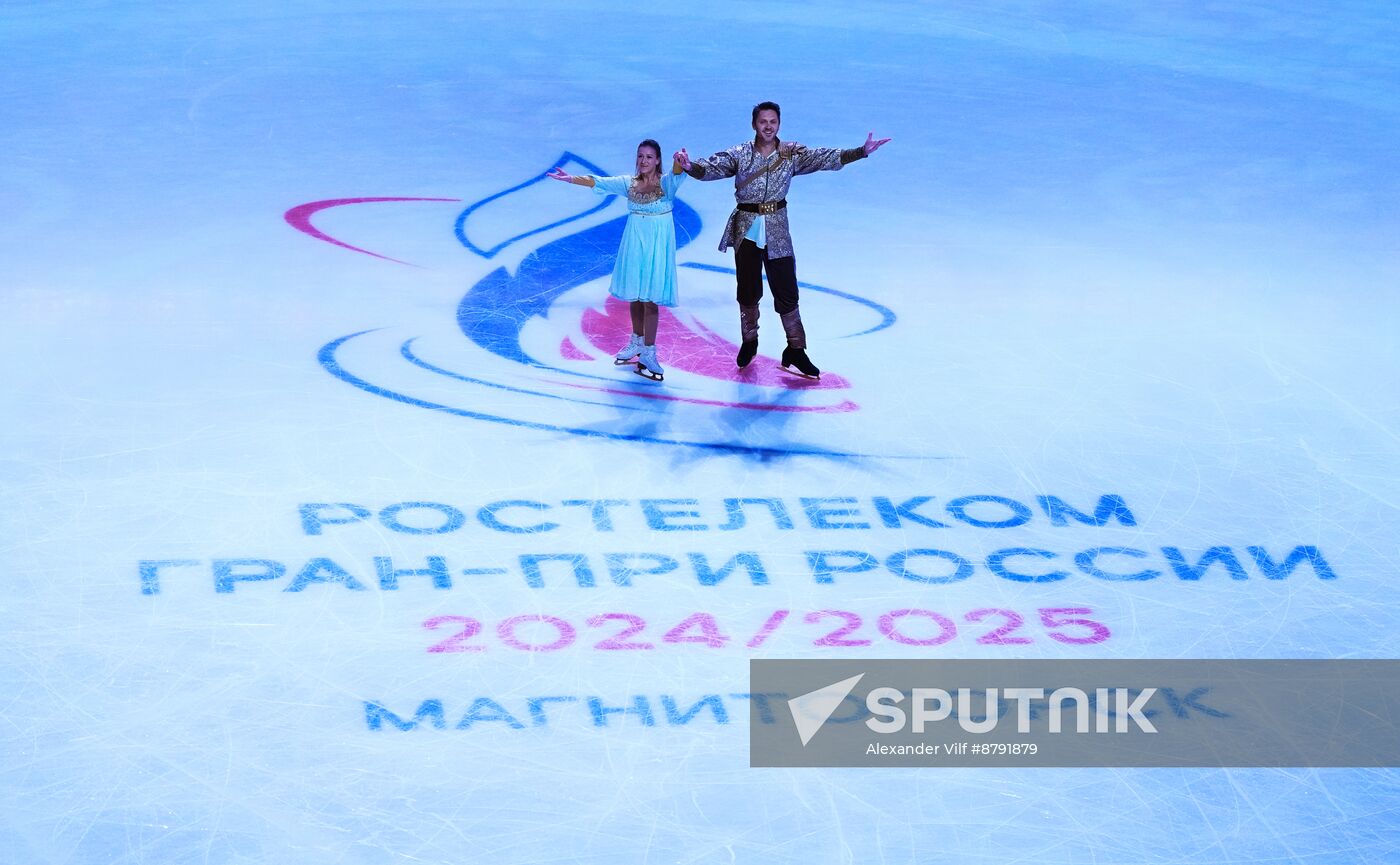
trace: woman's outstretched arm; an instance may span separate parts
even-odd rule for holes
[[[590,187],[595,187],[595,180],[589,176],[575,176],[564,172],[562,168],[556,167],[545,176],[568,183]]]

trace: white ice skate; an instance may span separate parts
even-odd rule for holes
[[[655,345],[651,346],[643,346],[640,352],[640,357],[635,370],[637,374],[654,381],[663,381],[665,372],[656,357]]]
[[[636,334],[632,334],[629,341],[626,346],[619,350],[616,354],[614,363],[619,366],[633,364],[644,347],[643,337]]]

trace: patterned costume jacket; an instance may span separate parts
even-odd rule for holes
[[[736,202],[742,204],[761,204],[785,200],[793,176],[840,169],[845,165],[866,156],[863,146],[847,149],[798,147],[788,156],[782,154],[782,142],[766,159],[756,150],[754,141],[747,141],[706,158],[692,160],[688,174],[699,181],[734,177]],[[785,207],[765,216],[737,209],[730,216],[718,249],[722,251],[740,244],[757,218],[764,218],[768,258],[774,259],[794,256]]]

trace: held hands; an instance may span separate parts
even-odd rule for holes
[[[863,145],[864,152],[868,156],[872,154],[881,147],[891,141],[890,137],[877,140],[873,139],[873,132],[868,133],[867,140]]]
[[[563,171],[562,168],[557,167],[546,174],[547,177],[564,182],[573,183],[574,177]]]
[[[673,160],[675,164],[680,166],[685,171],[689,171],[691,167],[691,161],[685,148],[682,148],[673,154]]]

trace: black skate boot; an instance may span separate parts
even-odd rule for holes
[[[783,350],[781,365],[785,370],[794,365],[801,374],[814,379],[820,377],[820,371],[811,361],[803,348],[789,346]]]
[[[761,309],[757,306],[748,306],[740,305],[740,311],[742,343],[736,359],[736,365],[741,369],[746,368],[757,354],[758,344],[758,322]]]
[[[757,354],[758,346],[757,339],[753,340],[746,340],[741,345],[736,360],[737,366],[741,369],[746,368]]]
[[[819,377],[820,371],[810,360],[805,351],[806,344],[805,333],[799,309],[795,308],[780,315],[788,343],[782,354],[781,365],[784,370],[789,370],[794,365],[801,374],[814,379]]]

